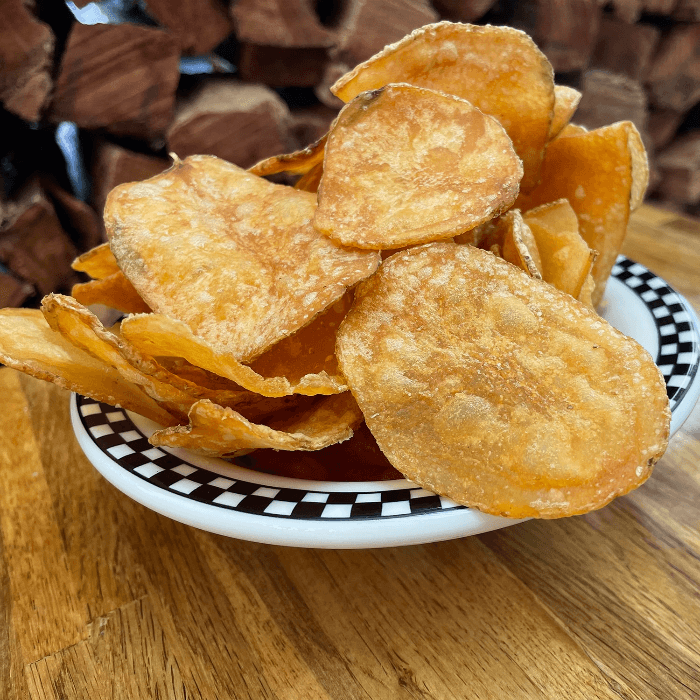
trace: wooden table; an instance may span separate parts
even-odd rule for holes
[[[0,493],[0,698],[140,698],[415,699],[485,699],[700,698],[700,410],[696,410],[672,443],[648,484],[604,509],[585,516],[553,521],[532,521],[486,535],[442,543],[381,550],[349,551],[305,550],[247,543],[209,534],[159,516],[123,496],[89,465],[73,437],[68,416],[68,394],[4,368],[0,373],[0,463],[3,472]],[[624,252],[664,277],[700,310],[700,225],[645,206],[634,217]]]

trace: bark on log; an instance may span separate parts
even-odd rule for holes
[[[244,80],[274,87],[313,87],[322,79],[325,66],[328,60],[327,50],[323,48],[293,48],[266,46],[248,43],[241,43],[238,68],[240,77]]]
[[[166,32],[156,29],[126,24],[116,25],[86,25],[76,24],[70,33],[57,81],[55,95],[50,111],[52,122],[73,121],[81,127],[92,129],[102,128],[114,134],[155,141],[162,137],[171,120],[175,94],[179,79],[179,49],[174,39]]]
[[[601,21],[597,44],[591,62],[592,67],[598,68],[625,75],[634,80],[642,81],[646,77],[652,56],[658,44],[660,36],[660,30],[650,25],[640,24],[631,25],[616,19],[605,18]]]
[[[187,55],[196,55],[208,53],[232,33],[233,27],[226,7],[218,0],[146,0],[146,10],[151,15],[174,36],[182,52]]]
[[[173,122],[167,134],[168,149],[182,158],[196,154],[214,155],[245,168],[269,156],[293,150],[296,145],[290,135],[291,118],[288,107],[276,93],[262,85],[252,85],[228,78],[214,78],[206,81],[185,101],[178,106]]]
[[[334,32],[323,26],[315,11],[315,3],[310,0],[237,0],[230,9],[234,20],[237,38],[241,41],[261,45],[292,48],[329,47],[334,43]]]
[[[488,10],[496,4],[496,0],[433,0],[432,4],[443,18],[456,22],[472,23],[484,16]]]
[[[54,36],[49,26],[35,18],[21,0],[4,0],[0,5],[0,100],[7,110],[28,121],[36,122],[40,117],[52,87],[51,75],[54,46]]]

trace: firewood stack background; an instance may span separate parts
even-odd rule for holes
[[[630,118],[643,134],[653,167],[650,200],[692,215],[700,215],[700,0],[431,0],[234,0],[230,6],[219,0],[108,0],[100,3],[18,0],[0,1],[0,306],[33,306],[49,291],[67,291],[80,277],[69,267],[74,256],[104,240],[100,214],[108,191],[119,183],[148,178],[168,166],[168,154],[211,153],[246,168],[263,157],[300,148],[324,134],[341,104],[328,90],[337,77],[415,28],[441,19],[508,25],[527,30],[552,62],[559,82],[578,88],[584,95],[574,122],[591,128]]]

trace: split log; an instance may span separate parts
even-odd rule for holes
[[[52,87],[51,75],[54,46],[54,36],[49,26],[38,20],[31,14],[22,0],[4,0],[0,6],[0,100],[8,111],[28,121],[38,122]]]
[[[635,24],[639,19],[643,9],[643,0],[612,0],[613,12],[616,18],[628,24]]]
[[[656,192],[664,198],[679,203],[690,205],[700,203],[700,130],[695,130],[677,138],[670,146],[659,154],[656,162],[660,175]]]
[[[427,1],[421,0],[351,0],[339,18],[337,33],[337,45],[333,52],[334,59],[353,67],[383,49],[385,45],[396,42],[416,28],[439,20],[439,15]]]
[[[557,72],[569,72],[582,70],[588,66],[597,38],[601,14],[601,8],[596,0],[527,0],[516,3],[513,25],[528,33],[547,57]]]
[[[650,110],[647,128],[647,132],[651,142],[656,152],[670,143],[684,118],[684,113],[680,113],[673,110],[657,108]]]
[[[642,135],[646,133],[648,114],[646,94],[640,82],[623,75],[600,70],[588,70],[582,78],[582,97],[576,113],[576,123],[593,129],[620,121],[628,120],[633,122]]]
[[[687,22],[695,22],[700,21],[700,0],[678,0],[672,13],[672,17],[677,20]]]
[[[166,159],[140,154],[111,143],[104,141],[98,144],[91,170],[93,185],[92,199],[93,204],[101,220],[107,196],[114,187],[124,183],[145,180],[158,174],[170,166],[170,162]]]
[[[593,67],[623,74],[634,80],[642,81],[646,77],[651,59],[659,41],[660,31],[655,27],[643,24],[628,24],[620,20],[604,17],[601,22],[596,47],[591,62]]]
[[[32,284],[41,295],[54,291],[67,288],[78,280],[78,276],[71,268],[71,263],[77,254],[77,250],[61,226],[52,204],[33,181],[20,194],[15,202],[16,218],[0,232],[0,263],[18,278]]]
[[[650,14],[670,15],[674,9],[678,1],[679,0],[643,0],[643,11]]]
[[[31,285],[16,278],[7,272],[0,270],[0,308],[9,307],[21,307],[29,298],[35,294],[35,290]]]
[[[315,3],[310,0],[237,0],[231,9],[236,29],[236,36],[240,41],[259,45],[293,48],[328,47],[334,43],[334,33],[323,25],[315,11]]]
[[[700,25],[677,26],[662,40],[649,72],[647,81],[652,99],[657,106],[681,112],[688,110],[700,99]]]
[[[456,22],[472,23],[484,16],[488,10],[496,4],[496,0],[433,0],[432,4],[443,18]]]
[[[322,80],[325,65],[328,60],[327,50],[323,48],[294,48],[267,46],[248,43],[241,43],[238,67],[240,77],[244,80],[268,85],[272,87],[312,87]]]
[[[182,158],[196,154],[214,155],[245,168],[267,157],[292,150],[296,145],[290,135],[291,118],[287,105],[275,92],[262,85],[252,85],[228,78],[216,78],[207,80],[185,101],[178,106],[173,122],[167,134],[168,149]]]
[[[146,11],[168,30],[175,38],[182,52],[187,55],[197,55],[209,53],[233,32],[233,26],[226,7],[218,0],[146,0]]]
[[[72,121],[85,128],[102,128],[114,134],[155,141],[162,137],[171,120],[176,88],[179,80],[179,50],[176,42],[168,33],[157,29],[126,24],[116,25],[83,25],[76,23],[69,36],[56,85],[55,95],[50,111],[51,121]]]

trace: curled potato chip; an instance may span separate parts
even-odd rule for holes
[[[70,294],[79,302],[86,306],[94,304],[102,304],[126,313],[145,313],[150,312],[150,308],[143,300],[130,282],[120,270],[101,279],[94,279],[88,282],[74,285]]]
[[[555,98],[553,118],[549,128],[548,140],[554,139],[567,126],[576,110],[581,99],[582,95],[579,91],[567,86],[560,85],[556,85],[554,89]]]
[[[109,246],[108,241],[87,251],[74,260],[71,266],[74,270],[84,272],[94,279],[103,279],[121,271],[118,266]]]
[[[316,395],[340,393],[348,389],[340,375],[331,376],[323,369],[317,373],[302,373],[306,357],[289,358],[287,366],[294,380],[290,381],[286,376],[262,377],[252,368],[241,363],[230,355],[220,353],[203,339],[194,335],[186,324],[160,314],[129,316],[121,322],[121,332],[127,340],[142,351],[154,356],[174,356],[184,358],[190,363],[231,380],[249,390],[268,397],[278,397],[294,394]],[[271,363],[275,367],[282,365],[283,361]],[[327,364],[335,366],[334,361]]]
[[[155,311],[181,321],[220,354],[248,362],[285,337],[292,334],[341,297],[347,289],[371,274],[380,262],[378,253],[342,248],[314,230],[310,222],[316,208],[316,195],[271,183],[213,156],[193,156],[147,181],[121,185],[110,192],[105,209],[105,225],[110,234],[110,244],[119,265],[146,303]]]
[[[294,174],[305,174],[312,170],[315,166],[323,161],[325,145],[328,133],[318,140],[303,149],[287,154],[274,156],[261,161],[249,168],[248,172],[258,176],[268,176],[284,172]]]
[[[119,406],[149,418],[164,426],[177,425],[176,418],[150,398],[136,385],[125,380],[119,372],[110,365],[81,350],[52,330],[40,311],[36,309],[0,309],[0,361],[8,366],[42,380],[51,382],[63,388],[114,406]]]
[[[465,100],[428,89],[405,85],[388,85],[381,89],[360,94],[341,111],[330,133],[326,147],[323,177],[318,194],[318,206],[313,221],[314,227],[342,245],[379,249],[394,248],[451,237],[491,219],[512,204],[516,197],[522,172],[521,164],[505,131],[497,121],[485,115]]]
[[[668,444],[670,413],[663,377],[646,351],[581,304],[544,282],[529,278],[501,260],[474,247],[444,241],[400,252],[385,261],[379,271],[357,289],[355,302],[338,333],[337,353],[341,368],[375,438],[392,465],[414,482],[464,504],[496,515],[551,518],[579,514],[599,507],[644,482]]]
[[[648,177],[648,169],[638,132],[631,122],[620,122],[592,131],[565,136],[561,135],[549,143],[541,172],[541,181],[537,188],[525,195],[521,194],[515,205],[525,212],[540,205],[566,198],[577,215],[580,234],[589,247],[599,253],[592,272],[595,283],[593,301],[597,306],[602,299],[607,281],[625,236],[631,208],[641,201]]]
[[[526,190],[537,184],[539,170],[548,136],[555,103],[553,73],[551,65],[529,36],[518,30],[507,27],[479,26],[446,22],[423,26],[398,42],[389,46],[339,79],[330,90],[346,103],[363,91],[374,90],[390,83],[406,83],[436,90],[466,99],[485,113],[498,119],[512,140],[514,149],[523,162],[524,173],[521,187]]]
[[[542,279],[577,299],[596,257],[596,253],[590,249],[579,233],[578,219],[568,200],[562,199],[536,208],[525,213],[524,220],[536,240],[541,259]]]
[[[319,450],[350,438],[362,421],[362,415],[349,391],[343,394],[316,399],[310,408],[302,411],[290,411],[279,417],[272,417],[269,425],[254,424],[232,409],[223,408],[208,401],[200,401],[193,405],[189,415],[189,425],[156,431],[149,439],[155,446],[182,447],[205,455],[226,457],[260,448],[271,448],[279,450]]]
[[[595,286],[595,282],[590,272],[586,277],[581,289],[577,298],[580,301],[589,308],[595,311],[595,308],[592,297]]]

